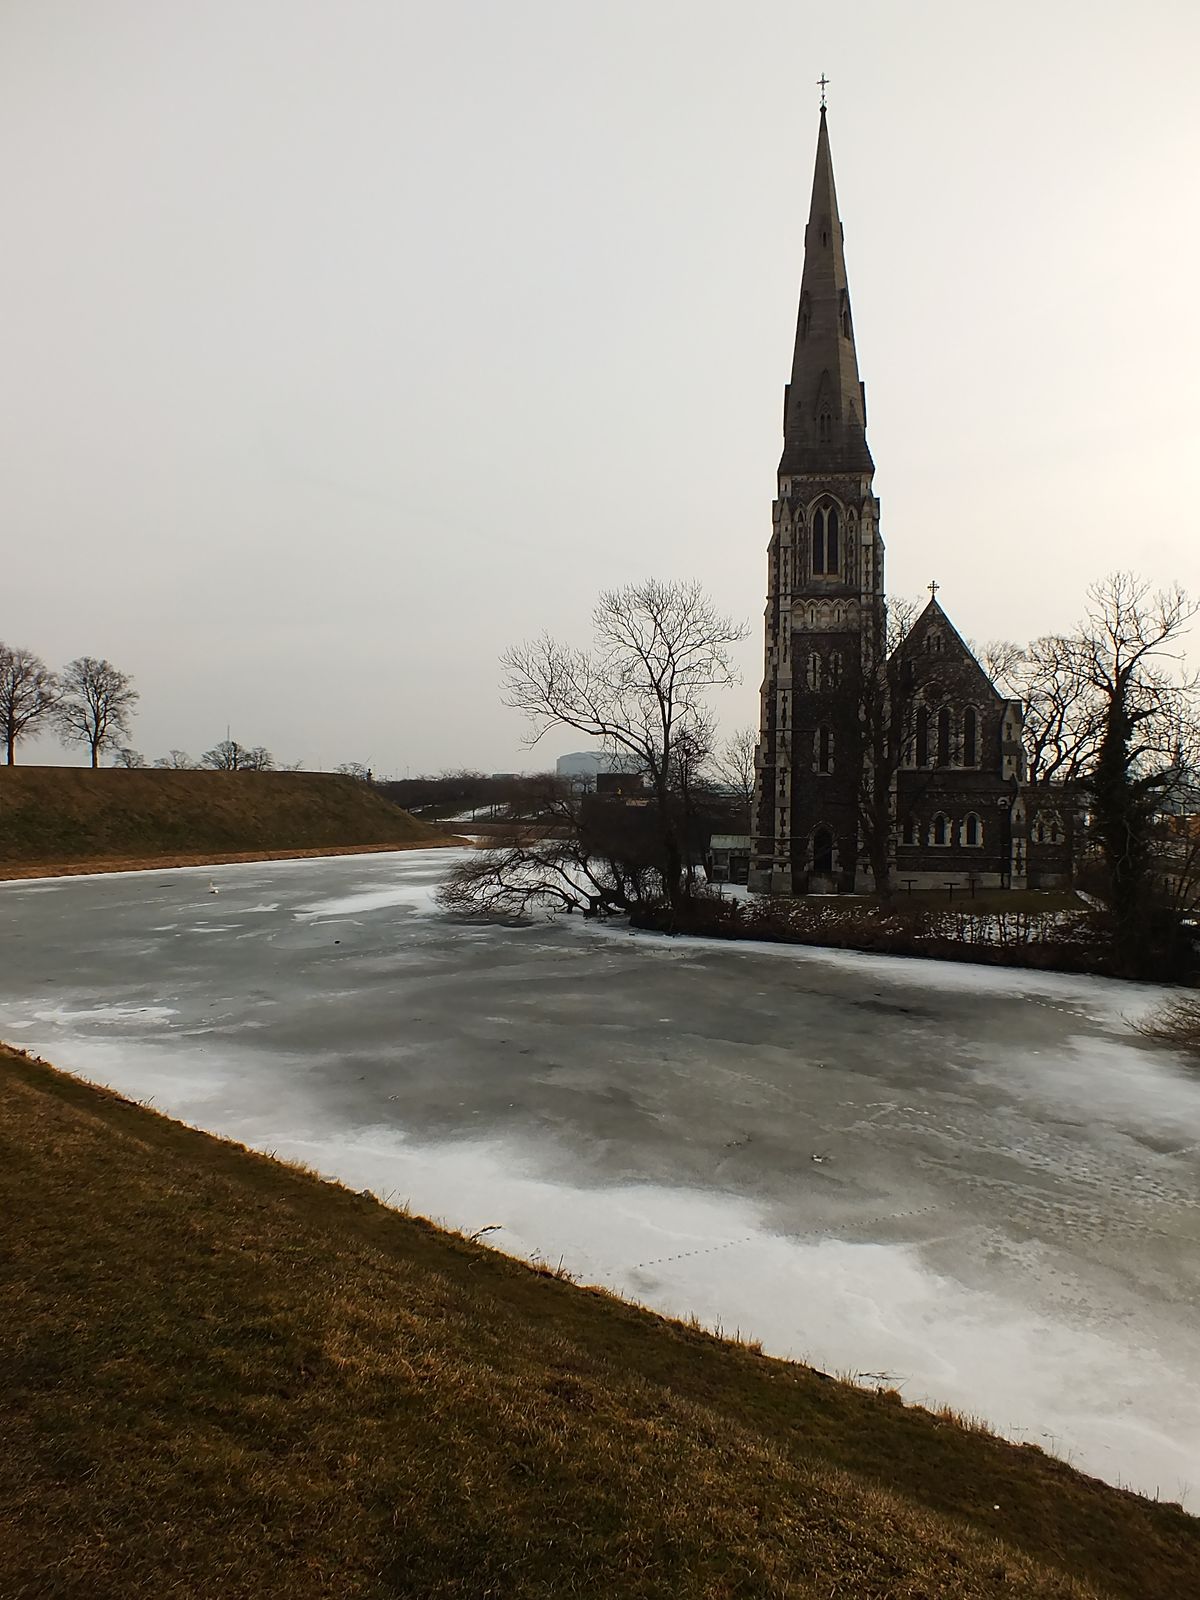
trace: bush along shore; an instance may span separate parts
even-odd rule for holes
[[[1120,976],[1107,912],[1085,905],[1077,909],[972,911],[852,901],[772,898],[737,899],[714,893],[699,893],[674,909],[661,901],[642,901],[629,908],[631,925],[659,932],[740,940],[760,940],[895,955],[1106,976]],[[1198,964],[1194,942],[1167,923],[1154,934],[1157,946],[1156,975],[1161,981],[1186,982],[1196,979]]]

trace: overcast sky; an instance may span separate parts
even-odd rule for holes
[[[696,577],[753,631],[740,655],[745,683],[719,705],[727,730],[756,717],[767,546],[817,128],[818,76],[828,73],[830,127],[891,591],[915,596],[932,577],[962,633],[1023,639],[1073,622],[1088,581],[1122,565],[1200,590],[1193,470],[1200,433],[1200,225],[1198,221],[1200,9],[1193,0],[907,0],[724,0],[3,0],[0,4],[0,541],[0,636],[60,664],[76,654],[105,655],[134,675],[143,697],[133,742],[150,756],[234,737],[313,767],[360,759],[389,774],[468,764],[492,771],[543,765],[578,737],[523,751],[521,722],[497,700],[498,651],[545,628],[583,642],[596,591],[636,579]],[[44,740],[25,759],[59,759]]]

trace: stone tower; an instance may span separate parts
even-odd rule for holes
[[[884,650],[884,554],[873,487],[873,462],[866,442],[864,389],[859,374],[826,115],[822,106],[791,376],[784,395],[783,441],[770,544],[757,782],[752,820],[751,888],[784,894],[868,886],[869,876],[860,857],[859,801],[864,755],[861,708],[863,676]]]

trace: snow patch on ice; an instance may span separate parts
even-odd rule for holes
[[[435,896],[438,885],[391,884],[374,886],[345,895],[309,903],[293,913],[297,920],[308,921],[320,918],[334,917],[392,908],[399,908],[425,915],[433,914],[437,909]]]
[[[174,1008],[157,1005],[141,1006],[116,1004],[80,1009],[61,1007],[39,1010],[33,1013],[34,1022],[70,1027],[82,1023],[89,1023],[110,1026],[130,1024],[164,1026],[179,1013]],[[7,1026],[28,1027],[34,1023],[8,1023]]]
[[[1107,1023],[1132,1023],[1177,992],[1169,986],[1098,977],[914,957],[898,956],[760,940],[728,940],[687,935],[673,936],[632,929],[622,923],[574,923],[578,936],[605,939],[636,939],[643,948],[663,958],[692,959],[716,950],[728,955],[756,955],[858,974],[906,987],[1019,999],[1033,996],[1075,1004],[1082,1012]]]

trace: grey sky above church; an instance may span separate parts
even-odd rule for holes
[[[143,695],[134,742],[150,755],[233,736],[312,766],[359,758],[388,773],[470,763],[494,770],[541,764],[497,696],[497,652],[542,628],[583,639],[596,590],[647,576],[696,577],[754,629],[742,652],[745,685],[720,706],[726,727],[756,721],[767,547],[818,127],[816,78],[829,73],[829,124],[891,592],[915,596],[929,580],[964,635],[1027,637],[1074,621],[1088,580],[1121,565],[1200,591],[1200,546],[1190,477],[1200,430],[1200,119],[1195,92],[1200,12],[1190,0],[812,5],[791,0],[448,0],[436,5],[398,0],[41,0],[0,7],[0,317],[0,637],[47,656],[106,655],[134,674]],[[26,758],[59,759],[44,740]]]

